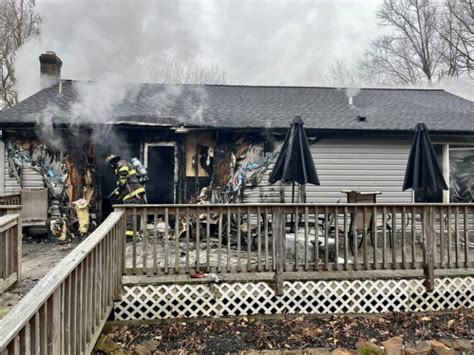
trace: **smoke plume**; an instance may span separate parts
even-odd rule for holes
[[[42,18],[41,35],[37,40],[30,41],[20,49],[16,64],[21,99],[31,95],[40,88],[38,69],[38,55],[47,50],[54,50],[63,60],[63,78],[98,81],[110,75],[119,77],[121,81],[140,82],[155,75],[148,75],[147,66],[155,63],[150,72],[160,72],[171,56],[178,63],[199,62],[211,68],[214,64],[227,71],[228,83],[266,85],[314,85],[323,72],[338,59],[344,59],[349,66],[360,57],[374,34],[376,27],[374,12],[380,0],[295,1],[282,2],[266,1],[230,1],[210,0],[206,1],[154,0],[115,1],[99,0],[78,1],[66,0],[38,0],[39,12]]]

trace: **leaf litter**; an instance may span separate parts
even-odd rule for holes
[[[298,349],[324,347],[332,350],[336,348],[355,348],[358,340],[362,338],[379,344],[392,337],[401,336],[407,344],[417,341],[440,339],[449,340],[474,338],[474,310],[462,309],[446,313],[433,313],[421,315],[414,313],[392,313],[384,315],[350,316],[342,315],[325,317],[312,315],[302,316],[287,315],[282,319],[262,319],[257,317],[245,316],[230,319],[180,320],[162,322],[144,325],[110,326],[105,329],[103,335],[111,335],[113,341],[120,345],[123,351],[131,351],[136,346],[150,339],[159,343],[158,351],[166,352],[172,351],[207,353],[236,352],[249,349],[266,350]]]

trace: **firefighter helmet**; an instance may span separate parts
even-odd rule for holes
[[[115,164],[122,158],[119,156],[115,156],[117,155],[110,154],[108,157],[107,155],[106,162],[109,164],[113,166],[113,165],[117,165]]]

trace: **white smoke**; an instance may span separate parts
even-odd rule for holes
[[[324,3],[274,3],[267,1],[257,1],[249,3],[225,2],[214,0],[200,2],[178,1],[114,1],[100,0],[78,1],[41,0],[37,4],[42,21],[40,37],[27,42],[17,53],[16,69],[20,98],[25,98],[41,89],[38,56],[47,50],[54,50],[63,61],[62,78],[91,81],[74,84],[74,89],[78,92],[77,99],[63,116],[67,118],[70,124],[110,122],[114,114],[114,109],[126,99],[131,100],[139,91],[124,82],[140,82],[149,75],[164,72],[159,66],[173,58],[179,63],[194,62],[216,64],[228,71],[230,82],[250,84],[312,84],[315,77],[336,58],[345,53],[349,59],[360,55],[371,36],[370,20],[376,7],[373,2],[354,4],[347,0],[337,0],[344,8]],[[192,109],[191,119],[198,124],[210,119],[206,113],[208,106],[206,89],[196,88],[191,96],[182,97],[182,87],[174,85],[152,97],[143,98],[156,116],[170,117],[177,102],[182,99],[184,107]],[[37,119],[45,137],[50,137],[51,141],[58,140],[52,129],[54,115],[59,113],[58,107],[48,107]]]
[[[54,149],[59,151],[64,150],[64,146],[65,147],[62,135],[55,129],[54,122],[55,118],[62,115],[63,111],[58,107],[54,105],[49,105],[43,110],[35,115],[36,125],[36,131],[40,140],[48,144],[48,146]]]
[[[199,46],[195,36],[195,26],[199,26],[199,16],[185,11],[182,3],[171,1],[135,1],[117,2],[93,0],[95,1],[44,1],[39,3],[39,10],[42,21],[40,36],[27,42],[17,53],[16,69],[20,99],[27,97],[43,88],[45,83],[40,81],[38,55],[48,50],[54,50],[63,61],[62,78],[80,79],[72,84],[76,99],[65,109],[52,104],[35,116],[39,136],[53,147],[59,149],[64,148],[64,143],[53,122],[67,123],[73,133],[80,125],[92,123],[99,125],[92,131],[92,138],[100,143],[110,140],[120,141],[115,137],[113,128],[108,127],[116,117],[116,108],[127,102],[136,104],[141,89],[138,82],[143,74],[143,58],[173,58],[178,62],[194,61],[199,55]],[[145,99],[148,106],[154,108],[157,114],[171,112],[172,105],[179,97],[181,89],[173,85],[162,93],[163,98]],[[202,120],[202,109],[198,105],[195,112],[196,119]]]
[[[466,77],[462,78],[458,77],[459,78],[447,78],[442,81],[439,86],[449,92],[461,97],[469,100],[474,101],[474,80]]]
[[[150,65],[150,58],[158,64],[170,56],[183,63],[191,61],[218,66],[227,72],[228,82],[245,84],[284,85],[313,85],[317,77],[337,59],[344,58],[350,64],[356,61],[362,54],[376,30],[374,12],[381,0],[368,0],[360,1],[344,0],[308,2],[295,0],[290,2],[252,1],[231,1],[209,0],[205,1],[135,0],[112,1],[102,0],[39,0],[38,5],[42,19],[41,36],[23,46],[18,53],[16,67],[21,99],[31,95],[40,88],[38,68],[38,55],[47,50],[54,50],[63,60],[63,78],[99,81],[106,75],[112,74],[120,77],[122,81],[139,82],[148,74],[143,72],[144,65]],[[160,68],[154,67],[155,71],[161,72]]]
[[[350,87],[345,89],[346,96],[349,98],[357,96],[360,93],[361,89],[359,88],[354,87]]]
[[[150,55],[158,57],[172,54],[176,60],[188,60],[199,55],[198,43],[195,37],[194,26],[199,26],[199,15],[191,22],[189,14],[184,14],[182,3],[171,1],[131,1],[119,2],[96,0],[92,1],[39,1],[38,8],[42,20],[40,36],[21,47],[17,54],[16,71],[18,78],[20,97],[24,98],[39,90],[41,86],[38,70],[38,55],[47,50],[54,50],[63,61],[62,76],[66,78],[83,80],[102,81],[110,76],[117,77],[120,81],[137,82],[141,72],[140,59]]]
[[[140,98],[139,104],[153,107],[153,114],[158,117],[170,117],[172,114],[174,106],[177,104],[177,100],[180,98],[183,93],[184,85],[179,85],[171,84],[167,85],[165,90],[160,90],[145,98]]]
[[[119,80],[112,80],[115,78],[109,78],[108,80],[104,80],[93,82],[81,81],[73,82],[73,88],[77,94],[77,100],[72,103],[69,114],[70,120],[72,124],[83,124],[91,123],[100,124],[113,123],[114,113],[114,109],[120,104],[127,100],[132,100],[138,95],[139,85],[127,83]]]

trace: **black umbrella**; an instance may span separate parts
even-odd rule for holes
[[[442,170],[437,158],[433,145],[429,136],[427,128],[424,123],[418,123],[415,129],[415,133],[407,165],[403,189],[404,190],[411,188],[414,190],[419,189],[429,190],[434,192],[448,189],[447,185],[443,176]]]
[[[428,130],[424,123],[418,123],[415,129],[415,133],[407,165],[403,190],[411,188],[414,190],[419,189],[435,192],[448,189],[447,185],[444,179],[440,165],[437,159],[433,145],[428,134]],[[433,228],[428,228],[425,233],[425,263],[424,267],[425,281],[425,288],[430,292],[434,290],[434,244],[435,234]],[[426,217],[427,223],[434,227],[435,222],[434,215],[431,207],[426,209]]]
[[[303,126],[303,122],[300,116],[295,116],[290,128],[285,138],[283,145],[268,181],[272,184],[278,181],[284,182],[292,182],[293,186],[292,202],[294,202],[294,186],[295,182],[304,185],[308,183],[320,185],[313,159],[310,151],[309,144]]]

